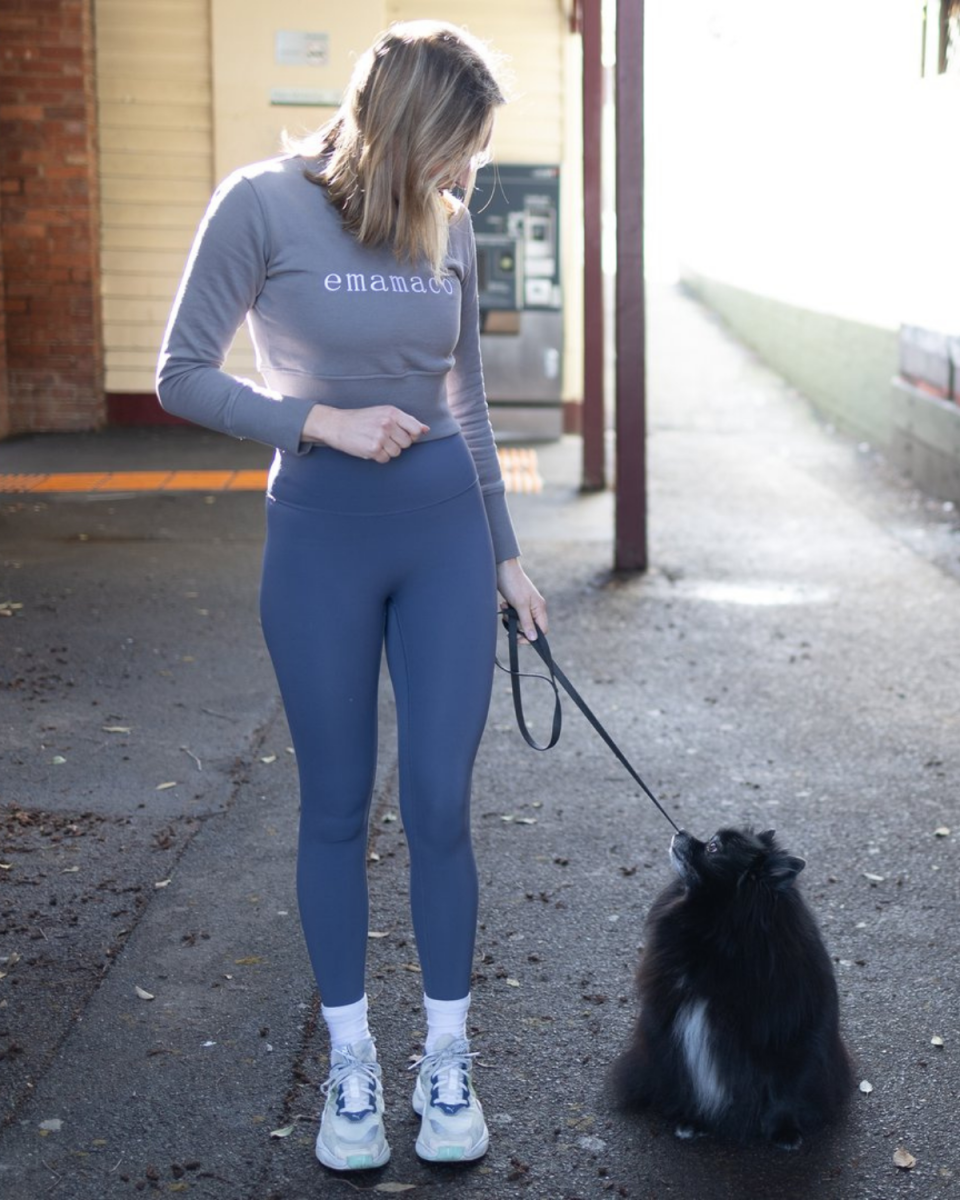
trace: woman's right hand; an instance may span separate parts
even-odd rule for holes
[[[325,445],[356,457],[386,464],[418,440],[429,428],[411,415],[395,407],[387,405],[352,409],[341,409],[326,405],[316,404],[309,412],[303,428],[302,441]]]

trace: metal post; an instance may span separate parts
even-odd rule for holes
[[[601,490],[606,486],[605,449],[604,297],[602,263],[602,145],[603,71],[601,52],[601,0],[583,0],[582,13],[583,192],[584,220],[584,362],[582,428],[582,471],[581,488],[584,492]]]
[[[634,573],[647,569],[646,437],[645,318],[643,235],[644,138],[643,133],[643,44],[644,0],[617,0],[616,56],[616,177],[617,251],[616,304],[616,435],[615,570]]]

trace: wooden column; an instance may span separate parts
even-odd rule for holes
[[[582,430],[582,469],[581,490],[600,491],[606,486],[605,447],[604,301],[602,263],[602,154],[603,69],[601,54],[601,0],[582,0],[583,191],[584,221],[584,326],[584,364]]]
[[[646,351],[643,236],[644,143],[643,130],[643,35],[644,0],[617,0],[616,57],[616,201],[617,225],[616,332],[616,468],[614,568],[621,572],[642,572],[648,567],[646,473]]]

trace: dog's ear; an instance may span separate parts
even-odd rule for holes
[[[771,829],[762,832],[757,835],[759,840],[769,849],[773,849],[775,845],[775,830]]]
[[[774,858],[768,863],[767,872],[767,878],[775,888],[784,889],[790,886],[798,874],[806,867],[805,859],[790,855],[782,855]]]

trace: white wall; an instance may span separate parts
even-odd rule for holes
[[[960,79],[920,78],[921,24],[919,0],[807,0],[800,6],[761,0],[647,0],[648,223],[652,257],[662,269],[682,260],[703,274],[801,306],[892,328],[905,321],[960,331],[960,240],[956,233],[960,196]]]

